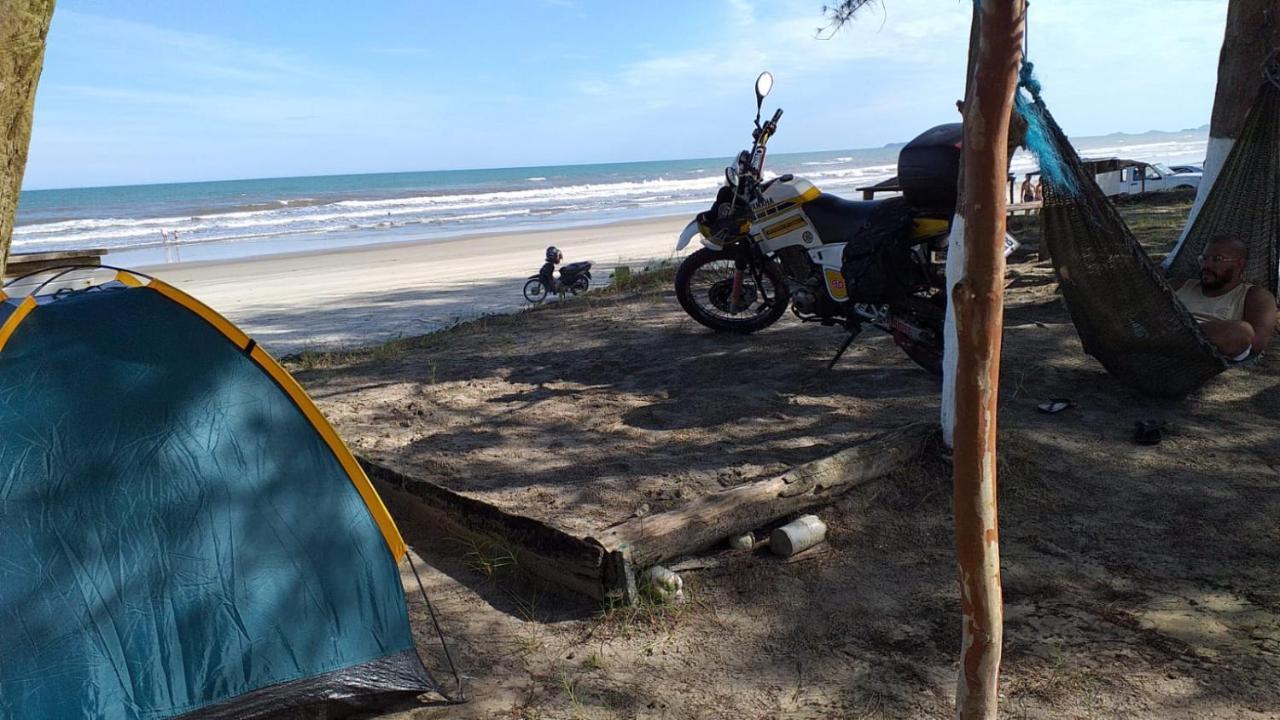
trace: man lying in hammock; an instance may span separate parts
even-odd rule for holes
[[[1241,239],[1223,235],[1211,242],[1200,257],[1201,271],[1199,280],[1188,280],[1177,292],[1178,297],[1200,324],[1200,328],[1222,354],[1236,362],[1264,351],[1275,331],[1277,314],[1276,300],[1267,289],[1242,282],[1248,258],[1248,247]]]

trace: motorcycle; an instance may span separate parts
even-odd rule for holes
[[[756,81],[757,111],[751,151],[742,151],[725,172],[725,181],[710,209],[698,215],[681,233],[676,248],[679,253],[699,234],[702,246],[681,263],[674,281],[681,307],[696,321],[717,331],[752,333],[774,324],[789,307],[801,321],[844,327],[850,334],[828,366],[832,368],[866,324],[886,331],[911,359],[934,374],[941,374],[946,301],[944,271],[934,255],[946,247],[951,214],[942,210],[917,208],[904,197],[869,201],[849,201],[820,191],[810,181],[787,174],[765,180],[763,174],[767,143],[775,133],[783,113],[778,108],[771,119],[760,124],[763,101],[772,88],[772,76],[765,71]],[[955,171],[949,179],[954,205]]]
[[[523,290],[524,297],[529,303],[540,304],[553,292],[563,295],[567,292],[576,295],[586,292],[590,286],[592,261],[581,261],[561,266],[559,281],[551,280],[559,286],[555,288],[549,287],[541,275],[533,275],[528,278]]]

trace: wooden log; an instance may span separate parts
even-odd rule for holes
[[[414,511],[425,514],[430,523],[444,535],[509,554],[518,570],[565,589],[598,600],[606,600],[606,552],[596,542],[575,537],[532,518],[507,513],[489,504],[452,491],[430,482],[410,477],[364,458],[358,460],[382,493],[388,488],[411,495],[419,501],[413,505]],[[625,575],[617,581],[626,584]]]
[[[761,527],[794,513],[832,502],[835,498],[861,484],[887,474],[920,455],[938,432],[936,423],[917,423],[884,433],[831,456],[807,463],[777,477],[736,487],[695,500],[675,510],[625,521],[604,530],[596,539],[609,551],[628,549],[635,567],[646,567],[663,560],[693,553],[721,542],[727,537]]]

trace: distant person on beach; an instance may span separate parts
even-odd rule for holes
[[[1034,201],[1043,201],[1043,192],[1042,183],[1038,182],[1033,186]]]
[[[1022,202],[1033,202],[1036,198],[1034,189],[1033,189],[1030,177],[1027,177],[1022,184],[1021,188]]]
[[[539,272],[539,277],[547,289],[548,294],[559,292],[558,283],[555,277],[555,266],[563,260],[563,253],[556,246],[551,246],[546,249],[545,256],[546,261]]]
[[[1267,289],[1243,282],[1243,275],[1248,259],[1248,246],[1237,237],[1224,235],[1214,239],[1200,257],[1201,271],[1199,280],[1187,280],[1177,292],[1178,298],[1197,320],[1208,339],[1225,355],[1236,362],[1262,352],[1268,345],[1275,331],[1277,315],[1276,300]]]

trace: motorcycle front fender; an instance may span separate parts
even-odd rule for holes
[[[680,235],[675,249],[678,252],[684,250],[695,235],[700,234],[698,222],[695,218],[684,229]]]

